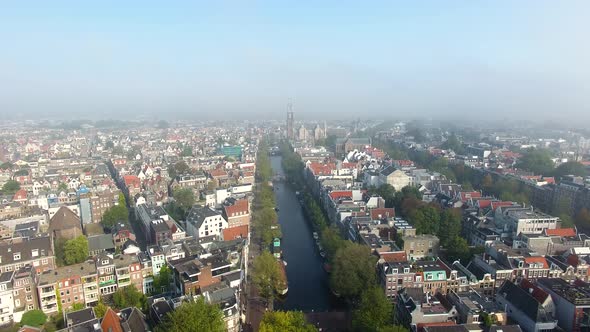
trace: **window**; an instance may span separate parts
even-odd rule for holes
[[[48,264],[48,259],[43,259],[42,262],[43,266],[44,265]]]
[[[13,255],[13,259],[16,260],[20,260],[21,258],[20,252],[15,253]]]

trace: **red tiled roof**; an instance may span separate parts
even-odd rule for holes
[[[15,194],[13,198],[13,200],[22,200],[27,199],[27,194],[26,190],[22,189],[19,189]]]
[[[460,192],[461,201],[464,202],[472,198],[479,198],[481,197],[481,193],[476,191],[472,191],[470,192]]]
[[[502,207],[511,206],[514,204],[512,202],[504,201],[497,201],[495,202],[491,202],[491,207],[494,212],[498,207]]]
[[[331,163],[326,164],[318,163],[313,163],[313,162],[309,164],[309,168],[315,176],[326,175],[331,175],[334,170],[336,169],[335,164]]]
[[[410,160],[395,160],[392,162],[396,163],[401,166],[414,166],[414,162]]]
[[[139,187],[141,182],[139,178],[137,176],[133,175],[124,175],[123,178],[126,186],[128,186],[132,185],[135,187]]]
[[[228,218],[245,215],[249,213],[249,204],[247,199],[242,199],[240,200],[236,200],[234,205],[226,206],[224,206],[225,213]]]
[[[492,202],[492,200],[486,199],[480,199],[476,201],[479,208],[483,209],[491,206]]]
[[[370,211],[372,220],[377,220],[383,218],[391,218],[395,217],[395,212],[394,208],[375,208]]]
[[[572,237],[576,236],[576,230],[573,228],[562,228],[558,229],[546,229],[545,231],[547,236],[553,236],[568,237]]]
[[[544,269],[550,268],[549,267],[549,265],[547,261],[544,257],[536,256],[534,257],[526,257],[524,260],[527,265],[534,264],[542,263]]]
[[[345,197],[352,197],[352,191],[333,191],[328,195],[334,200]]]
[[[213,177],[218,177],[227,176],[227,172],[223,170],[219,169],[215,169],[210,171],[210,175]]]
[[[407,262],[407,255],[405,251],[399,251],[397,252],[385,252],[379,253],[380,258],[381,258],[386,262],[390,263],[403,262]]]
[[[241,226],[233,227],[224,229],[222,230],[222,234],[224,241],[230,241],[239,238],[247,238],[248,236],[248,229],[249,229],[248,225],[243,225]]]
[[[102,330],[106,331],[117,332],[123,332],[123,330],[121,326],[121,321],[117,314],[110,308],[108,308],[102,320],[101,325]]]
[[[549,294],[531,282],[527,279],[523,279],[521,282],[520,287],[530,292],[530,288],[532,291],[531,296],[536,299],[539,303],[544,303],[549,296]]]
[[[544,177],[543,180],[544,181],[548,183],[549,184],[555,184],[555,178],[553,177]]]
[[[342,164],[342,168],[349,169],[354,169],[358,166],[357,165],[356,163],[347,162],[343,162]]]

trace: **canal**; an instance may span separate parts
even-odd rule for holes
[[[282,247],[284,259],[288,263],[286,268],[289,290],[287,296],[284,300],[278,300],[275,305],[275,309],[288,310],[315,311],[327,311],[335,308],[336,302],[329,289],[328,275],[323,268],[323,261],[313,239],[311,226],[306,221],[295,193],[286,183],[275,181],[274,185],[276,202],[279,209],[278,215],[282,233]],[[280,156],[271,156],[272,171],[280,176],[284,175]]]

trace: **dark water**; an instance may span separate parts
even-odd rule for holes
[[[283,236],[282,247],[284,259],[289,264],[286,266],[289,290],[286,298],[276,302],[274,309],[310,311],[327,311],[333,309],[336,304],[328,287],[328,275],[322,267],[323,261],[319,254],[312,235],[312,229],[305,219],[295,193],[286,183],[275,183],[275,196],[279,210],[278,214]],[[283,175],[280,156],[272,156],[271,163],[274,173]]]

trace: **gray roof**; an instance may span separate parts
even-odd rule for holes
[[[20,242],[11,243],[7,242],[0,243],[0,251],[1,261],[3,265],[9,264],[26,262],[35,259],[53,256],[53,253],[50,238],[47,236],[42,236],[24,240]],[[14,261],[14,253],[20,253],[20,259]]]
[[[90,252],[99,251],[109,250],[114,250],[115,248],[112,237],[112,235],[108,234],[102,234],[98,235],[88,236],[88,242],[89,250]]]
[[[208,207],[204,207],[196,205],[191,208],[191,209],[187,217],[187,222],[194,224],[197,228],[201,228],[200,227],[206,218],[210,217],[214,217],[218,216],[223,218],[221,213]]]

